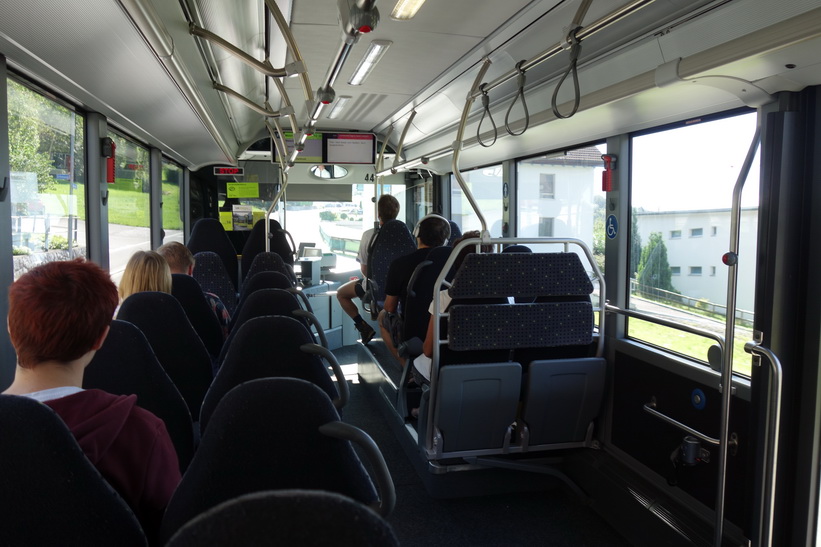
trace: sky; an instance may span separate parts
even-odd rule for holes
[[[733,188],[754,134],[756,119],[754,113],[740,116],[702,123],[636,137],[633,142],[633,164],[632,168],[633,196],[632,207],[642,207],[648,211],[660,211],[731,208]],[[742,206],[756,206],[758,202],[758,160],[751,169],[742,194]]]

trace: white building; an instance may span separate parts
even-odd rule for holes
[[[672,283],[676,290],[686,296],[697,299],[705,299],[713,303],[725,305],[727,297],[728,268],[723,264],[722,258],[729,249],[730,209],[675,211],[656,212],[636,211],[638,229],[644,246],[652,232],[661,233],[667,250],[668,261],[672,271]],[[755,266],[757,249],[757,238],[758,208],[742,208],[740,229],[737,308],[750,311],[754,309]]]

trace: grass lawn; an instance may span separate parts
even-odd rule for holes
[[[697,359],[706,363],[708,348],[715,343],[713,340],[668,327],[636,319],[630,318],[628,322],[629,337],[641,340],[666,349]],[[749,377],[751,372],[751,356],[744,351],[743,346],[751,337],[751,333],[744,329],[737,329],[733,352],[733,366],[734,372]]]

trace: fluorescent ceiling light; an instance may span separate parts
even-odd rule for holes
[[[348,82],[351,85],[360,85],[366,78],[393,42],[386,40],[373,40],[355,70]]]
[[[348,96],[339,96],[336,100],[331,110],[327,115],[327,119],[333,119],[338,118],[348,102],[352,99]]]
[[[390,15],[391,18],[395,20],[408,20],[414,17],[426,0],[398,0]]]

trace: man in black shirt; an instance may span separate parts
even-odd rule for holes
[[[417,243],[417,250],[412,253],[395,259],[391,264],[388,271],[385,287],[385,301],[378,319],[383,340],[390,351],[404,367],[405,359],[398,354],[397,347],[403,341],[395,338],[400,334],[395,326],[405,298],[408,283],[417,265],[424,261],[432,248],[442,246],[448,241],[450,234],[450,224],[446,219],[438,215],[431,214],[421,219],[414,233]]]

